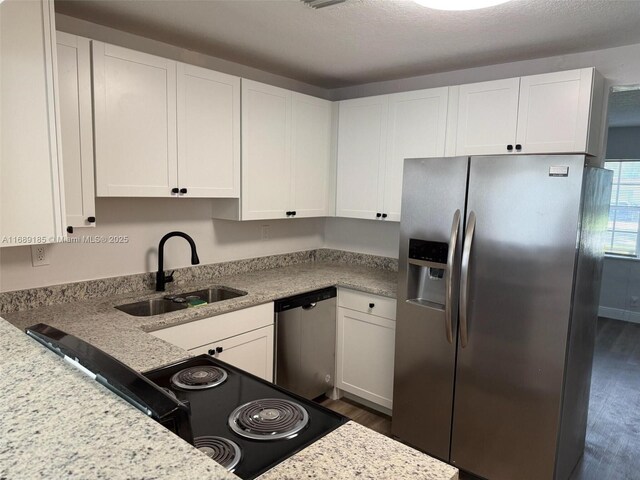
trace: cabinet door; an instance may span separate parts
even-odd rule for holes
[[[385,407],[391,409],[392,404],[395,340],[395,321],[340,307],[338,311],[337,354],[337,378],[338,388]]]
[[[272,382],[273,378],[274,350],[274,335],[273,326],[271,325],[259,329],[212,343],[189,351],[193,355],[207,353],[212,354],[218,347],[223,350],[215,353],[215,357],[221,360],[266,380]]]
[[[61,144],[64,166],[64,182],[66,215],[67,225],[74,227],[82,227],[95,226],[88,219],[95,216],[94,158],[93,153],[93,122],[91,100],[90,40],[61,32],[56,33],[60,107]]]
[[[445,153],[445,146],[447,117],[448,87],[439,88],[389,95],[389,120],[386,165],[384,182],[385,186],[383,213],[387,214],[387,220],[400,221],[403,166],[405,158],[443,157]]]
[[[177,67],[178,148],[178,187],[187,189],[186,197],[238,197],[240,188],[240,78],[193,66],[179,63]]]
[[[383,207],[382,196],[384,189],[384,157],[386,153],[388,105],[388,96],[381,96],[342,101],[339,106],[339,121],[337,171],[337,193],[336,216],[369,219],[375,219],[377,214],[382,212]]]
[[[54,242],[65,233],[64,204],[62,178],[62,156],[60,152],[59,134],[57,77],[53,1],[33,1],[6,0],[0,4],[0,130],[2,138],[0,146],[0,246],[4,246]]]
[[[296,218],[325,216],[329,215],[329,179],[331,155],[331,102],[314,97],[297,93],[292,93],[292,164],[291,199],[290,210],[295,211]]]
[[[593,76],[595,71],[591,68],[522,77],[520,87],[517,139],[516,143],[520,145],[522,153],[586,153],[588,136]]]
[[[129,196],[170,197],[172,188],[177,187],[176,112],[176,62],[162,58],[95,41],[91,43],[93,51],[93,67],[95,122],[96,185],[98,196]]]
[[[516,137],[516,131],[518,108],[518,101],[520,78],[508,79],[463,85],[459,86],[458,121],[456,148],[456,155],[474,155],[505,154],[514,151],[506,149],[508,145],[514,146]]]
[[[291,91],[243,79],[242,86],[242,220],[258,219],[287,218],[286,212],[290,210],[291,176]]]

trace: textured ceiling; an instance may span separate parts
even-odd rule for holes
[[[640,85],[636,89],[611,93],[609,97],[608,114],[608,122],[610,127],[621,127],[640,126]],[[637,141],[640,142],[640,137]]]
[[[331,88],[505,62],[591,50],[640,42],[640,0],[515,0],[496,7],[464,12],[437,11],[420,6],[409,0],[351,0],[336,6],[315,10],[296,0],[56,0],[56,8],[58,12],[300,80],[326,88]]]

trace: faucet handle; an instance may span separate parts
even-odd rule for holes
[[[176,270],[172,270],[171,272],[165,275],[165,283],[173,282],[174,280],[174,271]]]

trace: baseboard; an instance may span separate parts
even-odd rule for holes
[[[629,322],[636,323],[640,324],[640,312],[636,312],[627,310],[608,307],[599,307],[598,315],[601,317]]]

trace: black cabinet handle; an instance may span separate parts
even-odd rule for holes
[[[216,347],[216,351],[217,353],[221,353],[223,351],[223,347]]]
[[[294,217],[297,213],[296,211],[295,211],[293,211],[291,212]]]
[[[94,223],[96,222],[96,218],[93,216],[91,216],[87,218],[87,221],[90,223]]]
[[[522,150],[522,145],[520,144],[516,144],[515,148],[519,151]]]
[[[379,218],[383,215],[381,213],[376,213],[376,218]]]
[[[513,145],[509,144],[508,146],[507,144],[507,149],[508,151],[512,151],[513,149]]]
[[[375,304],[373,303],[369,303],[369,308],[371,309],[375,307]]]
[[[181,188],[179,191],[180,194],[187,194],[187,188]]]
[[[68,226],[66,230],[68,234],[73,234],[74,230],[73,226]]]
[[[177,194],[179,193],[179,189],[176,187],[177,188],[172,188],[171,191],[172,194]]]
[[[285,214],[286,212],[286,216],[290,216],[292,215],[292,211],[286,211]]]
[[[383,213],[382,216],[382,218],[387,218],[388,215],[385,213]]]
[[[216,349],[209,349],[208,352],[209,355],[214,356],[215,356],[216,351],[214,350]]]

